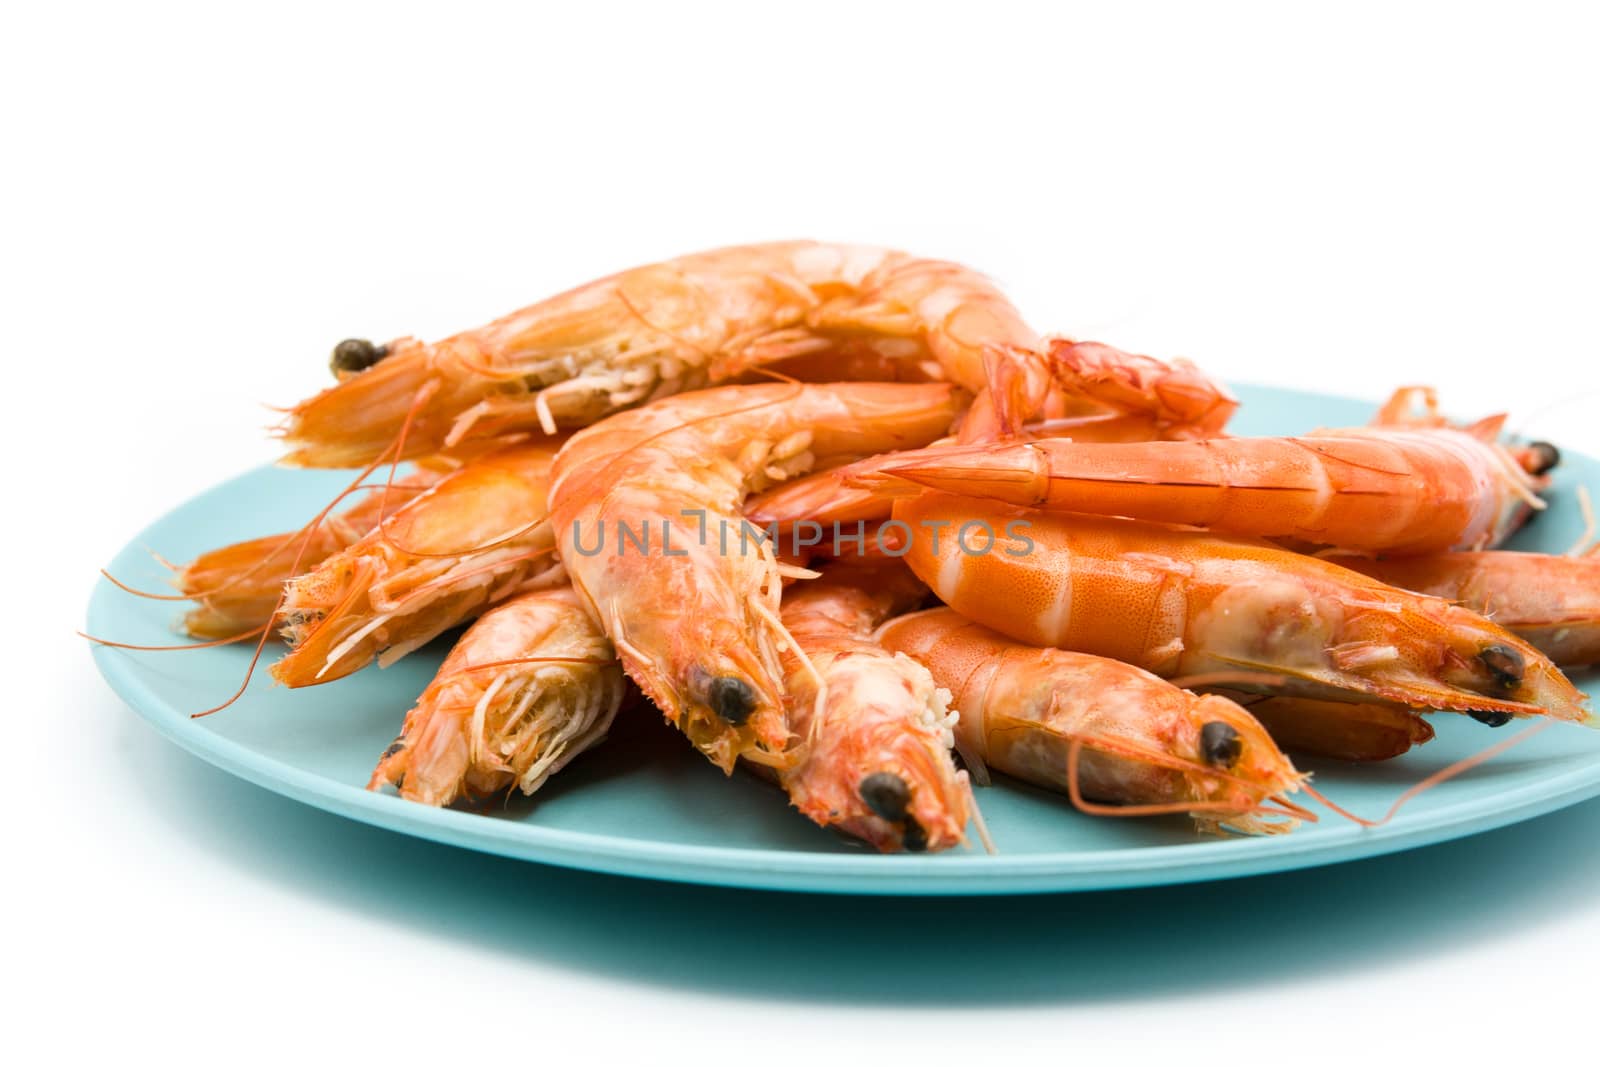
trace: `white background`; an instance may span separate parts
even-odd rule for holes
[[[1414,1059],[1427,1053],[1531,1062],[1560,1038],[1589,1055],[1600,932],[1600,806],[1593,804],[1479,839],[1346,867],[1188,890],[985,902],[820,901],[631,883],[470,856],[337,820],[233,781],[175,750],[118,705],[73,636],[97,568],[148,522],[196,491],[274,456],[264,408],[322,387],[326,350],[344,335],[438,337],[610,270],[723,243],[797,236],[880,243],[968,262],[997,276],[1038,326],[1198,361],[1219,376],[1378,396],[1401,382],[1434,382],[1463,414],[1508,408],[1560,443],[1598,450],[1595,294],[1600,290],[1600,66],[1592,21],[1522,4],[1484,11],[1345,4],[1325,17],[1261,7],[1035,14],[1020,8],[834,4],[409,11],[275,4],[249,12],[146,4],[6,14],[0,30],[0,254],[7,463],[5,665],[4,1042],[24,1048],[212,1061],[334,1054],[376,1062],[603,1062],[612,1052],[646,1059],[828,1062],[848,1050],[896,1064],[956,1056],[1102,1063]]]

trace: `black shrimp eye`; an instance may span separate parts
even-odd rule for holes
[[[1501,711],[1493,711],[1473,710],[1466,713],[1472,718],[1492,728],[1499,728],[1511,722],[1513,718],[1512,713]]]
[[[387,346],[377,345],[366,339],[346,339],[334,347],[330,361],[330,367],[336,375],[364,371],[379,362],[389,354]]]
[[[708,688],[707,702],[715,713],[730,724],[737,726],[744,724],[757,706],[757,694],[750,684],[737,677],[718,677],[711,681]]]
[[[1489,670],[1496,684],[1507,690],[1516,689],[1523,681],[1525,670],[1525,663],[1522,655],[1516,649],[1500,645],[1493,645],[1482,650],[1478,657]]]
[[[1542,475],[1558,466],[1561,460],[1561,453],[1557,447],[1547,441],[1534,441],[1527,446],[1529,455],[1528,464],[1529,473],[1536,475]]]
[[[403,740],[398,739],[382,752],[381,759],[388,759],[403,750],[405,746]]]
[[[1225,769],[1233,767],[1241,757],[1243,745],[1237,730],[1225,722],[1215,721],[1204,724],[1200,736],[1200,748],[1202,756],[1207,763]]]
[[[909,852],[918,853],[926,851],[928,846],[928,839],[925,829],[915,819],[908,816],[902,830],[902,846]]]
[[[905,781],[897,775],[889,772],[875,772],[862,779],[858,786],[858,792],[862,800],[873,813],[886,821],[898,822],[907,817],[907,811],[910,800],[910,790]]]

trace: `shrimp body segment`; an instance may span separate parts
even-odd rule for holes
[[[965,267],[876,248],[797,241],[721,248],[619,273],[543,301],[488,325],[430,345],[406,338],[384,347],[380,361],[292,409],[282,432],[291,450],[286,462],[304,466],[356,466],[373,461],[394,445],[409,417],[405,457],[433,453],[479,437],[588,425],[620,410],[736,378],[766,365],[813,366],[811,372],[866,367],[866,372],[952,381],[975,393],[986,384],[985,350],[992,344],[1034,345],[1039,339],[992,284]]]
[[[1169,677],[1248,671],[1275,676],[1274,686],[1287,695],[1327,698],[1346,693],[1413,706],[1472,712],[1501,721],[1507,716],[1543,715],[1595,725],[1585,697],[1535,648],[1477,614],[1445,601],[1393,588],[1346,569],[1257,540],[1234,539],[1129,520],[1068,516],[932,493],[896,503],[895,516],[916,531],[904,559],[947,605],[1017,640],[1109,656]],[[925,532],[936,522],[947,522],[947,535],[936,540]]]
[[[394,785],[406,799],[437,806],[487,797],[514,786],[529,795],[566,764],[604,738],[624,697],[625,683],[609,641],[588,616],[569,587],[519,595],[484,614],[463,635],[406,718],[400,736],[381,757],[368,788]]]
[[[1301,778],[1261,726],[1237,704],[1218,696],[1191,694],[1131,665],[1091,655],[1018,644],[943,607],[890,620],[876,634],[883,647],[919,659],[952,694],[961,750],[1006,773],[1054,790],[1069,790],[1074,746],[1081,746],[1076,768],[1082,796],[1096,801],[1187,810],[1204,826],[1251,832],[1285,830],[1293,823],[1261,818],[1262,803],[1298,788]]]
[[[1231,438],[1125,444],[1049,439],[982,447],[925,449],[878,464],[878,470],[921,486],[1023,506],[1187,525],[1234,534],[1286,539],[1359,551],[1416,554],[1491,546],[1512,533],[1526,515],[1537,483],[1502,447],[1455,429],[1361,429],[1287,438]]]
[[[1564,669],[1600,665],[1600,556],[1563,556],[1507,551],[1449,553],[1423,557],[1374,559],[1360,556],[1334,556],[1331,561],[1402,588],[1455,601],[1490,618],[1533,645]]]
[[[509,446],[466,464],[396,509],[367,535],[288,584],[280,617],[291,651],[271,669],[276,680],[293,687],[332,681],[366,666],[376,655],[383,666],[516,593],[561,582],[547,512],[548,477],[560,442],[541,440]]]
[[[778,384],[728,387],[673,397],[606,420],[575,435],[557,460],[550,499],[559,551],[574,586],[615,644],[628,674],[715,764],[730,772],[737,758],[775,761],[790,742],[778,648],[790,642],[779,617],[781,577],[772,547],[740,513],[746,494],[807,470],[819,459],[860,455],[942,435],[962,408],[962,393],[951,385],[866,383],[834,386]]]
[[[957,771],[951,755],[955,715],[948,710],[949,693],[937,686],[925,667],[904,655],[888,652],[872,640],[872,630],[890,616],[922,601],[927,589],[901,565],[892,562],[888,567],[833,567],[821,579],[791,585],[784,594],[782,618],[798,647],[783,652],[791,727],[801,740],[797,763],[777,773],[796,808],[820,825],[830,825],[872,843],[882,851],[938,851],[961,841],[969,815],[970,789],[965,771]]]

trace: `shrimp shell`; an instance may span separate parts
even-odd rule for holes
[[[1054,514],[934,493],[896,503],[895,517],[914,529],[905,560],[947,605],[1017,640],[1109,656],[1170,677],[1233,671],[1258,671],[1286,695],[1340,699],[1362,698],[1467,712],[1492,719],[1539,714],[1596,726],[1586,698],[1534,647],[1471,611],[1442,600],[1396,589],[1344,568],[1263,542],[1125,520]],[[936,539],[928,534],[938,521],[947,524],[946,536]]]
[[[281,432],[290,450],[285,462],[303,466],[360,466],[390,451],[407,423],[404,458],[455,448],[476,438],[588,425],[619,411],[730,380],[767,366],[948,380],[976,393],[986,385],[986,352],[992,344],[1035,346],[1039,339],[988,279],[960,265],[869,247],[794,241],[724,248],[625,271],[550,298],[485,326],[428,345],[407,337],[382,347],[382,360],[291,409]]]
[[[1053,790],[1070,791],[1074,746],[1082,746],[1077,768],[1083,797],[1118,804],[1189,810],[1203,828],[1276,833],[1292,828],[1295,821],[1262,817],[1263,802],[1299,788],[1301,777],[1263,729],[1244,709],[1222,697],[1191,694],[1131,665],[1092,655],[1020,645],[944,607],[890,620],[876,634],[884,648],[912,656],[928,667],[937,682],[950,688],[959,716],[956,728],[962,751],[1004,772]]]

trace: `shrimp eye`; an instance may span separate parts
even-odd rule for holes
[[[926,831],[915,819],[907,816],[902,832],[902,845],[908,852],[919,853],[927,850],[928,842]]]
[[[1243,745],[1237,730],[1227,723],[1216,721],[1204,724],[1200,736],[1200,748],[1202,756],[1208,764],[1226,769],[1235,765],[1241,756]]]
[[[1499,645],[1492,645],[1479,652],[1479,658],[1489,670],[1496,684],[1508,690],[1517,688],[1523,681],[1525,666],[1522,655],[1515,649]]]
[[[717,677],[709,683],[707,700],[709,705],[716,714],[729,723],[736,726],[742,725],[756,708],[757,696],[751,685],[738,677]]]
[[[366,339],[346,339],[334,347],[329,366],[336,375],[364,371],[379,362],[389,354],[387,346],[376,345]]]
[[[1492,728],[1502,727],[1510,722],[1514,716],[1510,713],[1502,711],[1493,711],[1473,710],[1466,713],[1472,718]]]
[[[1526,463],[1529,473],[1536,475],[1542,475],[1559,465],[1562,456],[1558,448],[1547,441],[1533,441],[1528,446],[1528,458]]]
[[[381,759],[389,759],[404,749],[405,746],[403,740],[398,739],[382,752]]]
[[[910,797],[909,787],[903,779],[891,772],[875,772],[862,779],[858,786],[858,792],[862,800],[873,813],[886,821],[897,822],[906,818]]]

